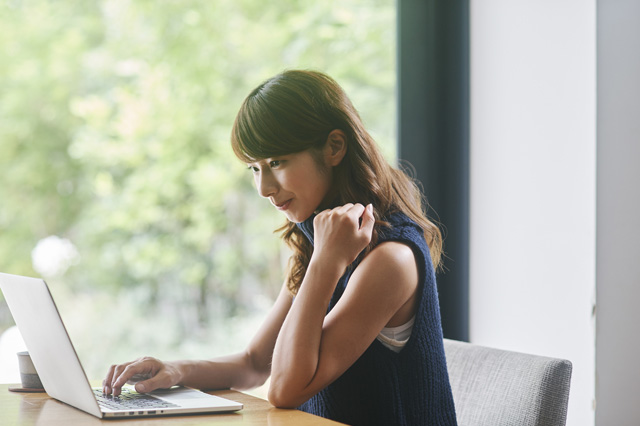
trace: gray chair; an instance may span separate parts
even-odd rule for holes
[[[467,343],[444,339],[444,345],[452,390],[459,426],[565,426],[572,368],[571,362],[565,360],[495,349]]]

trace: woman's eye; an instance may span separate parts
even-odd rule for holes
[[[259,172],[259,169],[257,167],[253,166],[248,166],[248,170],[253,171],[251,172],[255,173]]]
[[[269,165],[273,168],[274,167],[278,167],[281,163],[281,161],[279,160],[272,160],[274,161],[270,161]]]

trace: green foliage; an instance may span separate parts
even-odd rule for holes
[[[310,68],[325,71],[341,82],[390,160],[394,157],[395,6],[393,0],[350,0],[310,2],[296,0],[134,1],[6,1],[0,4],[0,271],[36,276],[30,253],[41,239],[54,234],[72,241],[79,254],[68,269],[47,278],[62,298],[63,314],[81,303],[94,309],[75,309],[87,314],[104,315],[109,311],[114,330],[105,338],[112,346],[130,344],[135,352],[173,349],[191,339],[206,344],[221,318],[237,318],[265,310],[283,279],[282,264],[287,255],[272,232],[282,220],[269,203],[257,195],[245,166],[232,155],[228,135],[239,105],[253,87],[274,74],[288,68]],[[74,316],[73,332],[87,339],[79,346],[91,348],[87,324]],[[150,329],[162,325],[161,341],[140,337]],[[136,335],[123,321],[145,318],[148,326],[136,325]]]

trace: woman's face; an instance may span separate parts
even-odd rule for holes
[[[249,164],[249,168],[253,171],[255,183],[259,194],[263,197],[268,198],[274,206],[285,214],[290,221],[298,223],[302,222],[311,216],[318,208],[329,191],[331,184],[331,168],[321,164],[321,154],[315,155],[309,150],[297,153],[265,159]]]

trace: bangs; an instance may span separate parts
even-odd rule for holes
[[[297,153],[312,148],[321,148],[333,127],[331,121],[323,117],[323,112],[315,108],[311,97],[306,96],[299,91],[281,84],[277,81],[269,81],[256,89],[244,101],[236,117],[233,127],[231,141],[235,155],[241,160],[249,163],[262,159]]]
[[[236,156],[241,160],[248,163],[258,160],[292,153],[303,150],[300,146],[285,127],[279,124],[277,119],[268,108],[257,108],[250,104],[257,103],[255,98],[245,101],[238,114],[232,130],[232,147]],[[294,150],[297,145],[298,149]]]

